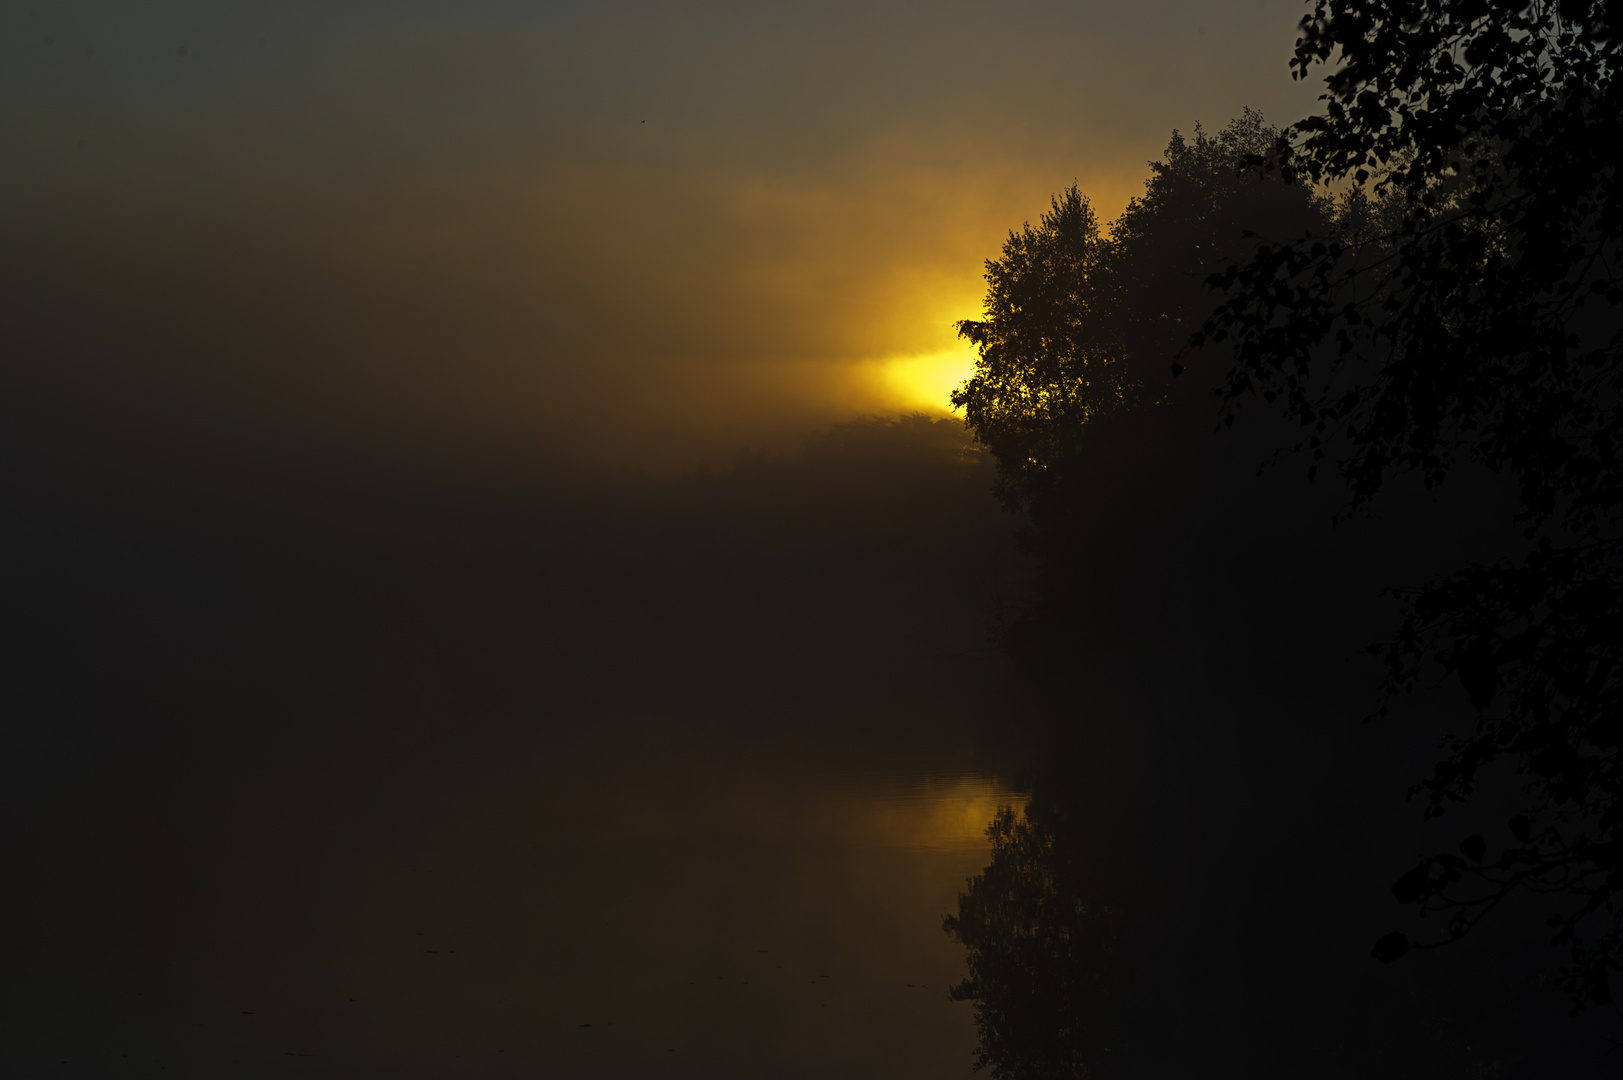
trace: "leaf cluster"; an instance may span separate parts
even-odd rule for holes
[[[1383,647],[1388,696],[1409,692],[1432,664],[1457,676],[1479,714],[1474,730],[1450,739],[1425,791],[1431,815],[1471,795],[1486,767],[1504,758],[1518,764],[1527,801],[1513,846],[1492,865],[1450,854],[1430,857],[1398,884],[1400,901],[1453,911],[1447,940],[1455,940],[1515,890],[1570,893],[1576,905],[1557,919],[1557,941],[1573,950],[1564,978],[1577,1003],[1609,1001],[1608,977],[1623,961],[1617,904],[1623,889],[1623,833],[1618,830],[1620,689],[1623,642],[1623,220],[1615,193],[1623,126],[1623,5],[1596,0],[1530,3],[1496,0],[1320,0],[1303,24],[1292,65],[1298,79],[1328,64],[1322,111],[1292,127],[1247,167],[1343,188],[1334,229],[1287,243],[1270,242],[1208,280],[1225,298],[1193,341],[1233,348],[1235,362],[1221,391],[1230,413],[1247,397],[1261,397],[1299,423],[1311,473],[1331,461],[1351,488],[1353,511],[1368,507],[1396,474],[1416,473],[1434,488],[1468,464],[1511,478],[1527,550],[1495,564],[1468,566],[1405,594],[1401,630]],[[1388,961],[1406,952],[1407,936],[1394,932],[1376,947]],[[1604,919],[1587,944],[1578,926],[1595,915]]]
[[[1463,938],[1485,915],[1517,891],[1568,895],[1577,901],[1551,918],[1554,942],[1570,952],[1561,980],[1577,1004],[1610,1002],[1609,977],[1623,968],[1623,819],[1617,793],[1623,785],[1623,670],[1623,567],[1614,544],[1559,546],[1544,542],[1520,564],[1465,567],[1414,592],[1395,640],[1375,650],[1386,657],[1388,694],[1401,693],[1416,682],[1425,664],[1435,663],[1458,678],[1480,715],[1475,730],[1445,742],[1446,755],[1411,793],[1425,795],[1429,818],[1473,796],[1488,766],[1503,758],[1517,761],[1527,805],[1506,824],[1514,842],[1495,860],[1484,862],[1485,840],[1470,836],[1461,847],[1466,863],[1450,855],[1428,856],[1393,887],[1399,902],[1450,915],[1442,944]],[[1402,933],[1385,937],[1388,961]]]

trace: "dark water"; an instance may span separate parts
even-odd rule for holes
[[[976,1034],[969,1004],[948,1000],[964,958],[941,924],[989,854],[985,828],[1000,806],[1023,803],[1018,708],[984,627],[1012,573],[1009,525],[985,496],[986,471],[953,426],[858,429],[793,464],[756,459],[718,476],[584,481],[540,473],[502,482],[372,473],[287,479],[282,467],[242,459],[215,473],[197,461],[110,452],[80,432],[88,461],[12,471],[13,552],[31,572],[14,580],[14,714],[6,837],[10,875],[6,1072],[22,1076],[934,1076],[968,1074]]]
[[[940,920],[987,855],[983,829],[998,804],[1018,797],[996,778],[941,760],[859,762],[804,737],[739,742],[653,720],[609,725],[565,748],[550,740],[481,737],[383,755],[347,753],[254,777],[213,798],[98,800],[71,853],[57,851],[45,890],[78,911],[35,912],[29,937],[47,928],[46,968],[65,962],[73,972],[30,972],[49,1014],[35,1017],[25,1070],[47,1075],[167,1074],[316,1075],[938,1075],[965,1071],[975,1036],[966,1005],[947,1001],[946,985],[960,976],[961,951],[941,933]]]

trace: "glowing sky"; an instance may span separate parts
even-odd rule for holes
[[[982,266],[1011,228],[1042,213],[1050,194],[1075,179],[1109,217],[1136,191],[1173,127],[1219,126],[1249,104],[1282,121],[1306,113],[1316,89],[1290,82],[1286,62],[1302,6],[1292,0],[1133,3],[521,3],[505,0],[231,3],[30,1],[0,5],[0,228],[37,288],[71,289],[86,310],[122,302],[197,357],[183,376],[267,410],[363,427],[368,419],[421,432],[493,431],[585,448],[602,459],[666,463],[763,439],[783,444],[799,431],[862,411],[939,408],[970,362],[950,323],[978,314]]]

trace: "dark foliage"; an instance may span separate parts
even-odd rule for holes
[[[1254,394],[1299,422],[1312,469],[1332,461],[1350,486],[1353,511],[1367,507],[1397,473],[1413,472],[1435,487],[1464,467],[1484,468],[1514,480],[1525,548],[1497,563],[1469,565],[1407,594],[1400,632],[1383,648],[1388,696],[1407,693],[1434,663],[1458,677],[1480,718],[1473,730],[1446,741],[1446,756],[1422,785],[1432,817],[1476,792],[1488,766],[1506,760],[1520,770],[1527,806],[1509,825],[1507,847],[1469,836],[1458,852],[1430,856],[1394,886],[1398,901],[1450,914],[1444,941],[1456,940],[1510,895],[1525,889],[1569,894],[1571,905],[1554,919],[1555,941],[1571,950],[1562,980],[1577,1005],[1610,1001],[1609,976],[1623,967],[1623,837],[1618,818],[1623,598],[1623,219],[1615,196],[1623,120],[1623,6],[1601,0],[1527,4],[1514,0],[1321,0],[1303,25],[1292,64],[1299,79],[1321,64],[1332,65],[1322,109],[1249,161],[1261,174],[1358,185],[1341,195],[1337,227],[1292,243],[1260,243],[1252,257],[1210,278],[1226,297],[1195,342],[1231,345],[1237,359],[1221,392],[1231,407]],[[1408,936],[1394,932],[1376,944],[1376,958],[1391,962],[1408,952]]]
[[[1091,205],[1074,186],[1055,199],[1038,226],[1011,233],[1000,260],[987,260],[988,293],[984,320],[959,322],[959,334],[980,347],[975,375],[951,397],[980,441],[992,448],[999,464],[996,492],[1006,507],[1017,508],[1046,486],[1053,464],[1075,453],[1075,438],[1088,424],[1134,403],[1144,389],[1128,369],[1118,326],[1108,315],[1116,308],[1116,282],[1105,262],[1107,248]]]
[[[1273,145],[1278,133],[1250,110],[1213,136],[1197,127],[1191,140],[1174,131],[1163,160],[1152,163],[1146,191],[1103,231],[1090,202],[1073,186],[1055,198],[1039,224],[1011,233],[1000,258],[987,261],[985,317],[958,323],[960,335],[980,347],[975,374],[952,398],[979,440],[998,461],[997,494],[1007,509],[1028,509],[1040,531],[1063,532],[1059,518],[1073,511],[1065,491],[1067,479],[1089,452],[1094,432],[1111,419],[1163,401],[1172,384],[1173,358],[1209,305],[1200,288],[1207,273],[1251,250],[1247,230],[1293,235],[1323,216],[1324,204],[1276,181],[1240,175],[1239,163]]]

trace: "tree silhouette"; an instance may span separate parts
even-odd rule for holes
[[[1433,663],[1457,676],[1479,716],[1474,729],[1447,742],[1447,755],[1422,785],[1429,817],[1474,794],[1485,767],[1506,758],[1519,768],[1527,803],[1495,851],[1482,836],[1466,837],[1458,852],[1429,856],[1393,887],[1399,901],[1450,915],[1441,943],[1458,939],[1509,895],[1524,889],[1572,894],[1576,902],[1555,919],[1556,941],[1571,948],[1562,980],[1577,1004],[1610,1001],[1609,975],[1623,967],[1623,832],[1618,797],[1623,729],[1623,292],[1617,150],[1623,131],[1623,5],[1596,0],[1320,0],[1303,24],[1292,65],[1297,79],[1330,64],[1322,109],[1247,161],[1260,173],[1356,187],[1342,196],[1339,226],[1291,243],[1261,243],[1251,257],[1211,277],[1225,299],[1193,342],[1230,345],[1236,357],[1222,392],[1229,406],[1258,395],[1300,423],[1311,472],[1331,461],[1350,485],[1353,511],[1367,507],[1397,473],[1415,472],[1434,487],[1468,464],[1511,477],[1526,549],[1498,563],[1470,565],[1408,593],[1399,634],[1383,647],[1388,695],[1404,694]],[[1395,961],[1411,944],[1395,931],[1377,943],[1376,957]]]
[[[1000,464],[996,492],[1010,509],[1030,500],[1042,487],[1051,468],[1074,452],[1076,436],[1088,423],[1134,403],[1144,387],[1129,374],[1117,320],[1110,318],[1117,302],[1115,278],[1106,264],[1106,247],[1091,205],[1074,185],[1055,198],[1038,226],[1011,233],[1000,259],[987,261],[988,290],[984,320],[958,322],[959,334],[980,347],[974,376],[951,396],[953,405],[965,409],[967,423],[996,456]]]
[[[1023,813],[1004,806],[987,829],[992,845],[992,861],[959,898],[959,914],[944,919],[944,929],[968,950],[968,976],[950,990],[953,1000],[973,1002],[980,1039],[975,1069],[989,1068],[995,1080],[1056,1080],[1085,1077],[1112,1055],[1120,1000],[1118,962],[1110,909],[1099,902],[1090,886],[1085,861],[1062,811],[1034,798]]]
[[[1153,162],[1145,190],[1103,231],[1089,202],[1074,185],[1055,197],[1038,224],[1010,233],[1000,258],[986,261],[987,294],[983,319],[958,322],[959,334],[980,348],[974,375],[951,397],[977,438],[998,462],[997,494],[1007,509],[1029,509],[1039,530],[1064,531],[1055,517],[1067,515],[1066,481],[1096,432],[1114,418],[1160,402],[1171,388],[1175,356],[1212,303],[1201,291],[1206,275],[1251,249],[1248,231],[1291,236],[1323,218],[1328,204],[1297,187],[1240,173],[1240,163],[1272,146],[1279,133],[1251,109],[1213,136],[1197,125],[1191,140],[1174,131],[1162,161]]]

